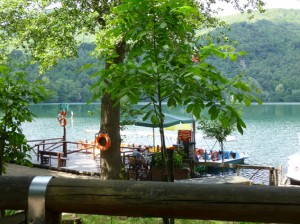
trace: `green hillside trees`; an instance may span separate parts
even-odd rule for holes
[[[230,39],[237,42],[236,48],[247,52],[247,55],[239,59],[239,63],[233,64],[227,63],[220,61],[214,62],[218,68],[220,68],[224,74],[229,77],[237,72],[242,73],[248,78],[250,77],[260,85],[262,92],[262,100],[266,102],[299,102],[300,78],[299,79],[300,69],[300,64],[298,63],[300,59],[300,46],[299,42],[300,38],[300,22],[299,10],[277,10],[269,10],[265,15],[256,14],[253,21],[243,21],[232,23],[229,31],[224,29],[213,32],[225,32]],[[278,92],[278,86],[282,86],[281,90]],[[228,19],[228,22],[233,22],[233,19]]]

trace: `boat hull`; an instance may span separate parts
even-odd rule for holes
[[[247,159],[250,157],[242,157],[244,158],[232,159],[224,159],[224,164],[244,164],[246,158]],[[202,165],[213,166],[221,166],[222,164],[222,160],[215,161],[207,160],[208,161],[201,160],[201,161],[197,162]]]
[[[286,176],[289,180],[290,178],[290,184],[293,185],[300,185],[300,153],[296,153],[288,157],[288,168]]]
[[[248,157],[242,157],[244,158],[234,159],[228,159],[224,160],[224,164],[223,166],[222,160],[214,161],[208,160],[210,161],[201,161],[197,163],[197,165],[205,167],[205,172],[209,174],[218,174],[222,172],[230,172],[235,173],[236,171],[236,165],[239,164],[245,164],[245,159],[250,158]]]

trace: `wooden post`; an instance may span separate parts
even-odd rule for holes
[[[247,186],[226,184],[222,185],[207,185],[170,182],[130,181],[107,181],[60,178],[54,178],[48,183],[46,194],[46,209],[54,213],[60,213],[64,212],[71,213],[91,214],[125,216],[146,217],[165,217],[210,220],[261,222],[292,223],[299,223],[300,197],[300,188],[268,186]],[[16,177],[4,176],[0,178],[0,209],[27,210],[28,190],[32,177]]]
[[[278,181],[280,185],[283,184],[282,171],[282,165],[279,165],[278,171],[279,171],[278,177],[279,175],[279,180]]]
[[[240,176],[240,166],[241,165],[237,164],[237,176]]]
[[[63,126],[63,131],[64,129],[63,134],[63,156],[66,157],[67,157],[67,150],[66,135],[66,128],[67,127]]]
[[[275,180],[274,173],[274,169],[270,169],[269,172],[269,185],[271,186],[275,186]]]
[[[169,183],[170,182],[174,182],[174,156],[173,158],[174,150],[172,149],[167,149],[167,157],[168,155],[167,162],[167,169],[168,175],[167,175]]]
[[[275,186],[278,186],[279,184],[278,173],[278,169],[275,169]]]
[[[40,145],[38,145],[37,148],[37,161],[39,161],[39,155],[40,157],[39,153],[40,149],[39,151],[40,147]]]

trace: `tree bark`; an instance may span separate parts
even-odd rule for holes
[[[106,94],[102,97],[101,110],[101,126],[100,130],[106,132],[109,136],[111,140],[111,145],[109,149],[101,152],[100,157],[100,177],[102,180],[111,179],[121,179],[121,173],[122,164],[120,150],[120,145],[121,141],[120,134],[120,105],[118,104],[114,106],[115,101],[110,98],[112,97],[108,94]]]
[[[101,152],[100,159],[100,179],[103,180],[112,179],[116,180],[121,179],[125,179],[122,170],[122,166],[123,167],[121,158],[120,149],[121,140],[120,133],[120,105],[117,99],[112,99],[110,94],[106,93],[102,98],[101,103],[101,121],[100,130],[105,132],[109,135],[111,140],[111,144],[110,148],[106,151]],[[114,63],[118,64],[123,62],[125,55],[125,41],[121,40],[115,47],[116,52],[118,53],[119,57],[115,58]]]

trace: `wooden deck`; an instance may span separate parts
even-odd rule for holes
[[[247,185],[252,185],[253,181],[250,180],[246,178],[239,176],[210,176],[208,177],[195,178],[191,179],[181,180],[175,181],[178,182],[183,183],[204,184],[228,184]]]

